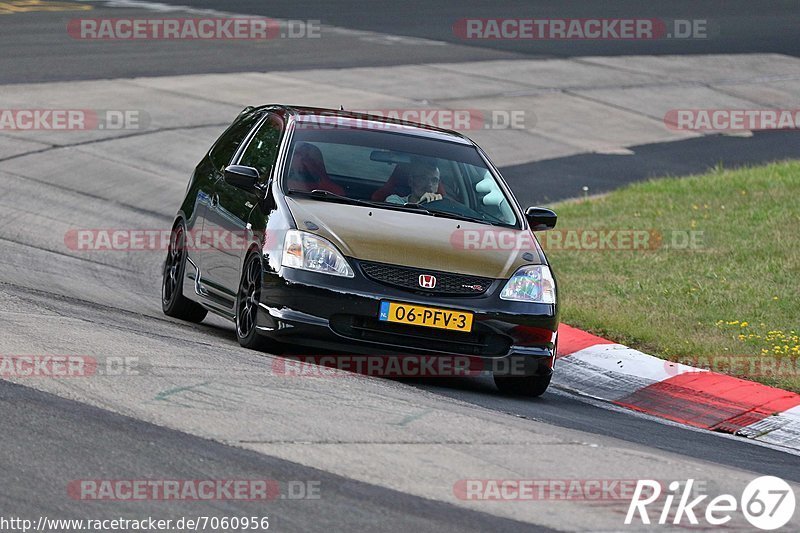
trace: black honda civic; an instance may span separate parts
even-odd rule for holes
[[[165,315],[199,323],[210,311],[233,321],[241,346],[276,351],[287,344],[385,357],[423,356],[433,358],[462,357],[480,364],[503,392],[540,396],[550,384],[556,354],[558,319],[556,280],[533,232],[554,228],[557,215],[546,208],[530,207],[523,212],[494,165],[473,141],[456,132],[376,116],[315,108],[271,105],[245,108],[197,165],[174,223],[163,273],[162,304]]]

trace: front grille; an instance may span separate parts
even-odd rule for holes
[[[360,265],[366,276],[379,282],[417,292],[442,295],[480,295],[487,291],[493,280],[488,278],[451,273],[426,270],[408,267],[361,261]],[[433,275],[436,279],[435,288],[427,288],[420,286],[420,275]]]
[[[472,332],[460,332],[387,322],[370,317],[347,315],[333,315],[330,319],[330,326],[336,333],[352,339],[389,345],[425,352],[442,352],[478,356],[502,356],[507,354],[511,345],[511,338],[495,333],[479,323],[475,324]]]

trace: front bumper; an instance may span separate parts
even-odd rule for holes
[[[393,287],[373,280],[365,276],[356,265],[354,278],[345,278],[283,267],[278,273],[264,272],[258,326],[259,333],[282,342],[350,354],[390,356],[420,355],[427,356],[466,356],[481,363],[484,369],[499,375],[550,375],[554,363],[558,313],[556,305],[509,302],[498,298],[505,280],[496,280],[484,294],[473,296],[440,296]],[[473,327],[470,333],[378,321],[380,303],[386,300],[473,312]]]

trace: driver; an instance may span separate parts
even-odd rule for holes
[[[404,197],[393,193],[384,200],[388,203],[401,204],[412,203],[416,204],[434,201],[442,199],[442,195],[437,193],[439,186],[440,172],[435,164],[426,162],[417,162],[412,164],[409,174],[408,181],[411,191],[409,195]]]

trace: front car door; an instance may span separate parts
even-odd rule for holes
[[[220,191],[225,192],[222,188],[224,170],[239,152],[242,145],[263,117],[263,112],[255,109],[246,109],[220,137],[211,149],[204,165],[204,174],[202,184],[198,191],[198,202],[200,210],[195,226],[199,242],[193,255],[193,260],[199,270],[201,290],[209,305],[215,304],[227,313],[233,304],[229,302],[229,296],[225,288],[225,272],[219,269],[219,265],[225,263],[224,258],[217,257],[219,253],[226,254],[232,252],[220,242],[224,235],[224,226],[220,224],[223,217],[219,211]]]
[[[275,165],[283,128],[283,121],[274,113],[266,113],[254,133],[242,144],[232,162],[236,164],[256,168],[260,176],[257,191],[247,191],[229,184],[223,178],[216,181],[214,190],[216,205],[208,209],[205,235],[211,237],[213,250],[208,257],[208,262],[205,267],[209,278],[213,284],[211,288],[218,299],[224,300],[227,308],[233,309],[241,275],[240,271],[246,249],[249,216],[263,198],[272,171]]]

